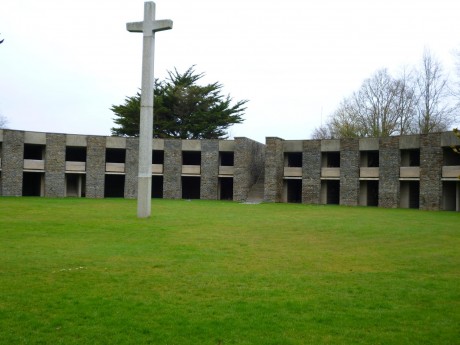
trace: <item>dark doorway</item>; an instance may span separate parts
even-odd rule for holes
[[[301,203],[302,201],[302,180],[300,179],[288,179],[290,180],[286,180],[287,188],[287,202],[290,203]]]
[[[182,176],[182,198],[185,199],[200,199],[200,177],[188,176]]]
[[[340,181],[338,180],[328,180],[327,182],[326,180],[327,186],[327,204],[337,204],[337,206],[340,202]]]
[[[110,198],[119,197],[123,198],[124,196],[125,176],[123,175],[114,175],[108,174],[106,175],[105,176],[105,182],[104,197]]]
[[[227,178],[219,178],[220,188],[220,200],[233,200],[233,178],[228,177],[230,178],[225,177]]]
[[[163,198],[163,176],[152,176],[152,190],[151,194],[152,198]]]
[[[378,206],[379,194],[379,181],[367,181],[367,206]]]
[[[42,186],[44,173],[30,172],[24,172],[23,175],[23,184],[22,195],[25,196],[42,196]]]

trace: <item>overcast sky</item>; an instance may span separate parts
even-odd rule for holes
[[[342,99],[358,89],[364,79],[370,77],[376,70],[386,67],[392,71],[419,64],[425,47],[429,47],[448,71],[454,66],[453,50],[460,48],[460,0],[212,0],[156,0],[157,19],[173,19],[174,29],[156,34],[155,77],[164,78],[167,70],[177,69],[182,72],[192,65],[196,65],[196,71],[206,73],[205,82],[219,81],[235,100],[248,99],[245,123],[231,127],[230,136],[245,136],[264,142],[266,136],[276,136],[288,139],[308,139],[315,128],[325,121]],[[142,34],[126,32],[126,22],[142,21],[143,15],[143,0],[3,0],[0,12],[0,58],[0,114],[8,118],[8,128],[35,131],[109,135],[114,116],[110,109],[111,105],[123,103],[125,97],[134,95],[141,85]]]

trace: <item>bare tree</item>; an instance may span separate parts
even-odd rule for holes
[[[6,128],[6,126],[8,122],[8,121],[6,117],[2,115],[0,115],[0,129],[2,129]]]
[[[418,71],[417,82],[416,82],[418,98],[418,104],[417,108],[418,114],[418,132],[425,133],[447,130],[455,121],[455,109],[452,105],[451,96],[449,89],[448,79],[444,72],[441,64],[433,55],[429,50],[425,50],[423,57],[421,70]]]
[[[405,72],[397,79],[393,78],[385,68],[376,72],[372,77],[365,80],[358,91],[353,93],[350,97],[344,99],[337,109],[332,115],[327,124],[315,130],[313,134],[314,138],[373,137],[378,137],[412,133],[415,113],[416,96],[413,90],[411,74]]]

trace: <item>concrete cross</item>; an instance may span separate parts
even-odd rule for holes
[[[141,104],[140,123],[139,148],[138,196],[137,213],[138,218],[148,218],[151,214],[151,194],[152,172],[152,150],[153,128],[153,100],[154,94],[153,90],[154,84],[154,40],[156,32],[171,29],[173,24],[172,20],[155,20],[155,2],[144,2],[144,22],[126,23],[127,30],[131,32],[143,32],[143,38],[142,80],[141,93]]]

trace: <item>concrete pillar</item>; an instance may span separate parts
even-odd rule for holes
[[[399,207],[399,180],[400,160],[399,141],[399,137],[388,137],[384,138],[380,138],[379,147],[379,207],[394,208]]]
[[[303,142],[303,152],[302,175],[302,202],[308,204],[317,204],[321,203],[321,140],[309,140]]]
[[[355,138],[341,139],[340,168],[340,204],[348,206],[357,206],[359,198],[359,183],[360,171],[359,166],[360,160],[359,143],[359,139]]]
[[[138,170],[139,148],[139,142],[138,138],[127,138],[126,141],[125,178],[125,183],[124,198],[129,199],[137,199],[138,177]]]
[[[45,197],[64,197],[66,189],[65,178],[65,164],[66,142],[66,134],[52,134],[48,133],[46,136],[45,168]]]
[[[24,159],[23,161],[24,153],[24,131],[13,131],[4,129],[3,132],[2,157],[2,196],[22,196],[23,173]]]
[[[442,184],[441,178],[442,178],[443,153],[441,145],[441,133],[431,133],[424,135],[420,135],[420,209],[427,210],[439,210],[441,206]]]
[[[86,172],[86,197],[91,198],[104,198],[105,171],[105,161],[106,137],[88,136],[87,141],[87,149]]]
[[[201,199],[212,200],[217,200],[218,194],[219,153],[219,140],[201,140],[201,164],[200,197]]]
[[[181,199],[182,197],[181,179],[182,167],[182,147],[181,140],[175,139],[165,139],[164,144],[164,166],[163,191],[163,195],[165,199]]]
[[[266,137],[266,144],[265,167],[265,177],[264,200],[267,202],[282,202],[283,198],[283,187],[284,165],[284,160],[283,139],[275,137]]]

